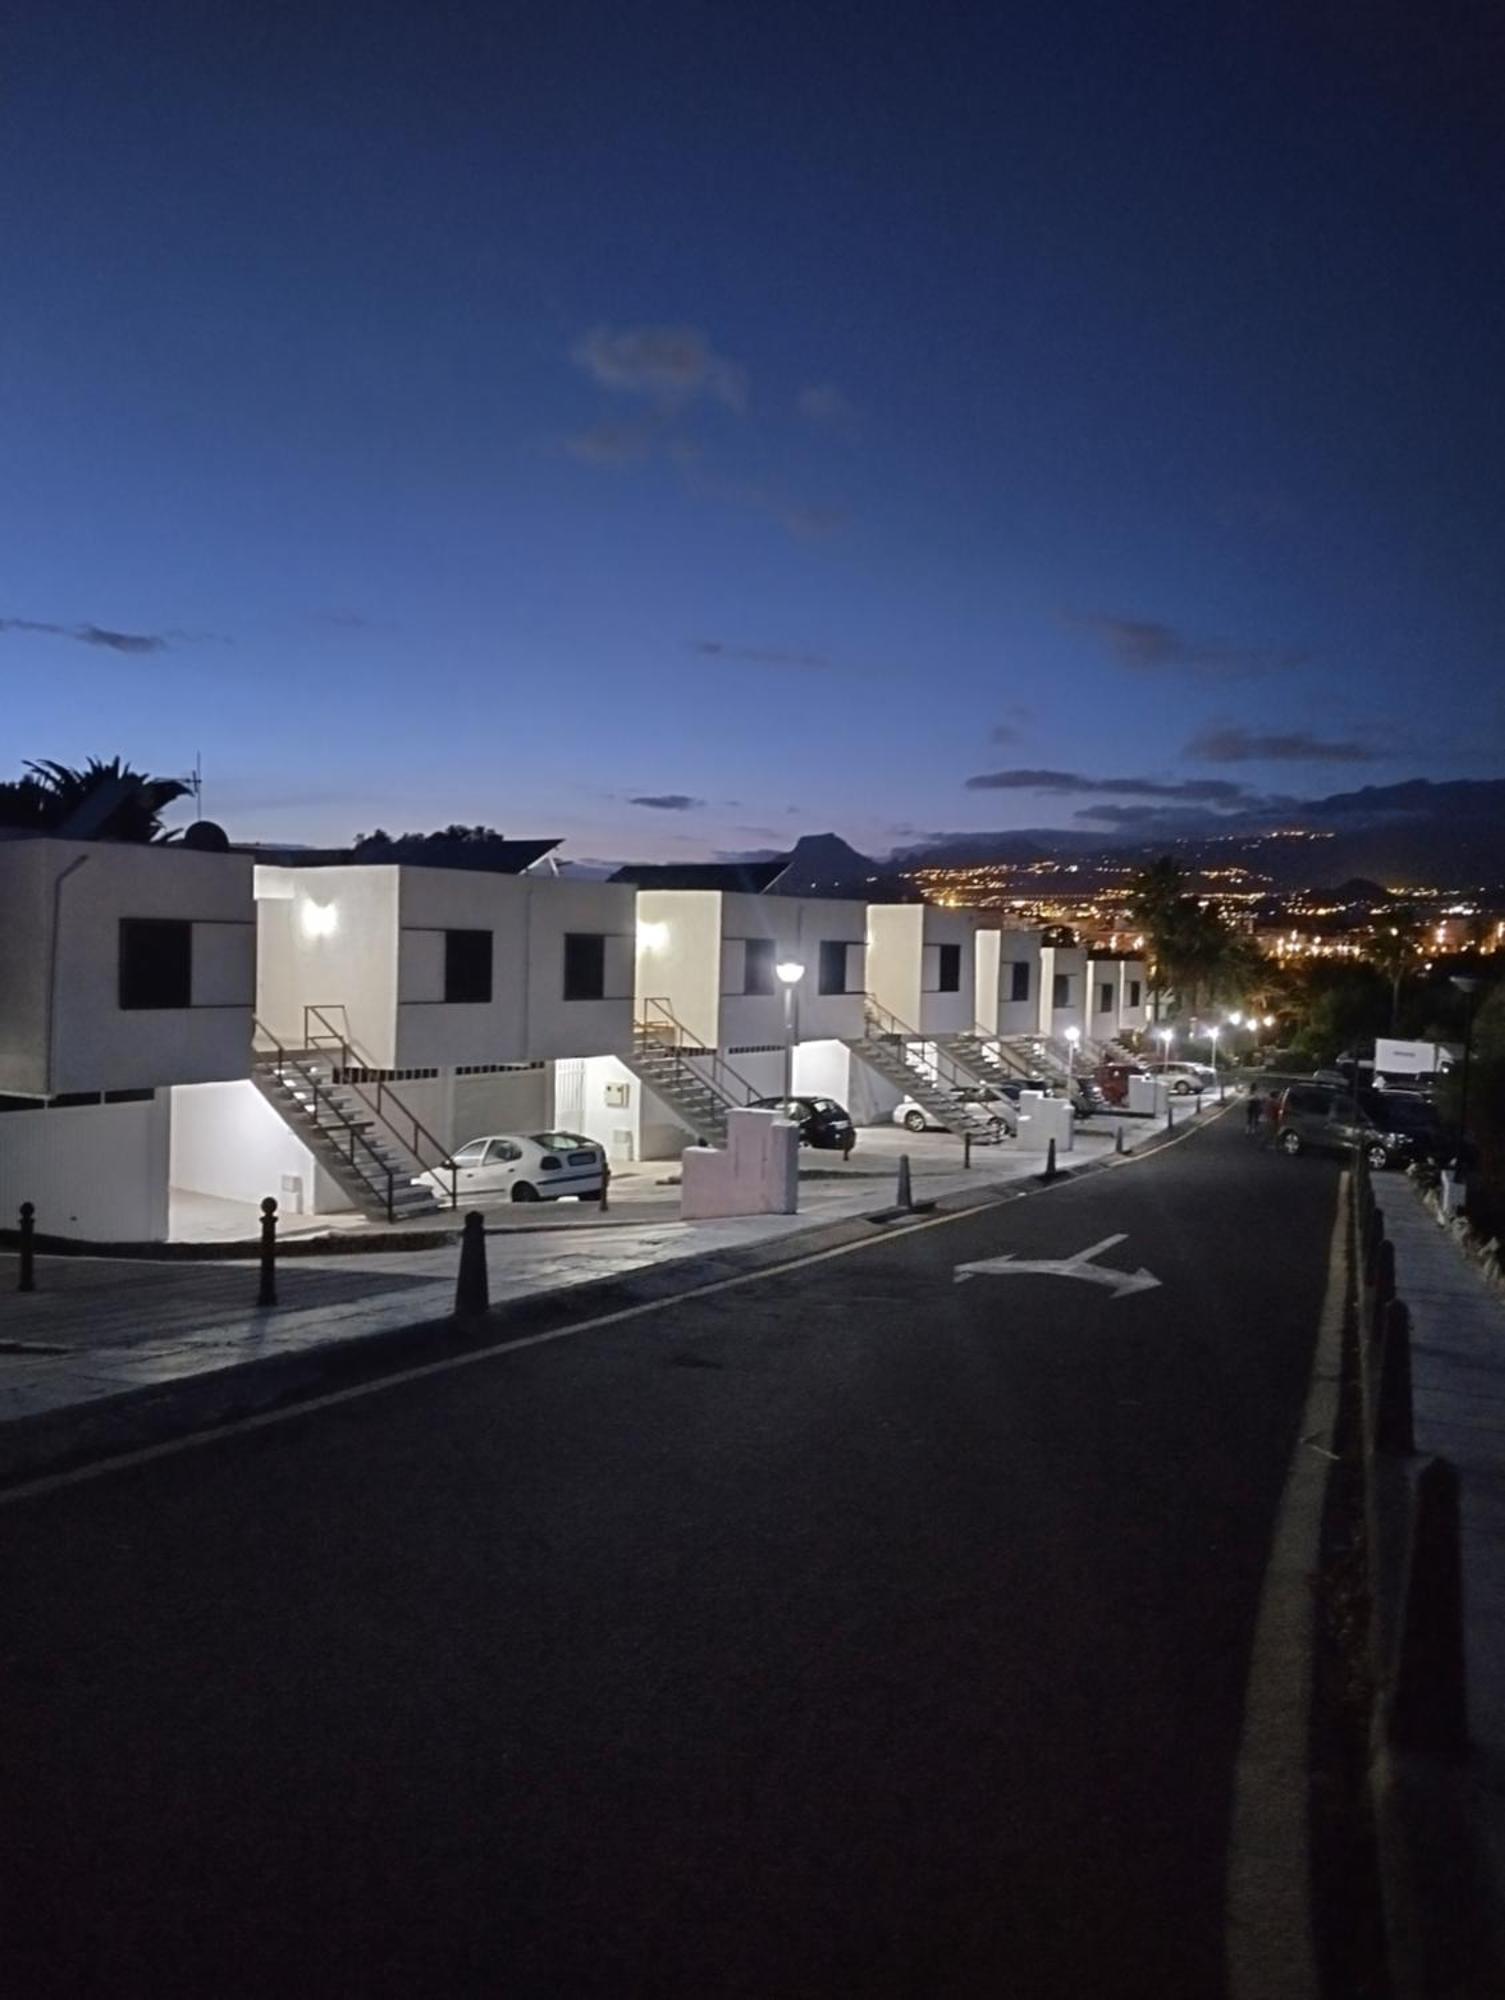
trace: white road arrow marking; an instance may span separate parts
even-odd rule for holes
[[[1094,1259],[1127,1238],[1123,1232],[1109,1237],[1068,1259],[1046,1260],[1025,1260],[1016,1258],[1012,1253],[955,1267],[955,1282],[981,1275],[1050,1275],[1076,1279],[1107,1286],[1119,1298],[1159,1286],[1161,1281],[1142,1267],[1132,1273],[1097,1264]]]

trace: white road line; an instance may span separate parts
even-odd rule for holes
[[[1319,1567],[1321,1527],[1333,1453],[1314,1449],[1315,1439],[1332,1440],[1338,1415],[1348,1277],[1348,1173],[1341,1179],[1329,1257],[1328,1279],[1308,1392],[1285,1482],[1259,1603],[1235,1773],[1226,1886],[1226,1957],[1229,2000],[1315,2000],[1320,1990],[1312,1925],[1308,1813],[1309,1751],[1315,1609],[1310,1580]]]
[[[1076,1185],[1081,1177],[1070,1173],[1053,1183],[1017,1192],[1002,1192],[995,1198],[853,1242],[552,1329],[373,1378],[366,1382],[154,1444],[102,1458],[67,1472],[46,1475],[0,1490],[0,1507],[40,1497],[206,1447],[232,1437],[281,1425],[303,1416],[362,1400],[403,1386],[487,1362],[507,1354],[567,1339],[869,1249],[875,1245],[968,1219],[1026,1196],[1044,1194]],[[1211,1120],[1190,1126],[1150,1152],[1108,1157],[1115,1169],[1155,1157],[1209,1126]]]

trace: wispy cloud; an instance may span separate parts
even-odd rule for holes
[[[691,650],[699,656],[719,659],[730,663],[769,666],[787,670],[823,672],[835,670],[834,664],[827,656],[805,651],[739,645],[715,639],[701,639],[691,643]]]
[[[845,394],[832,383],[809,385],[800,391],[796,401],[798,412],[805,420],[818,427],[828,429],[848,438],[855,436],[859,426],[858,414]]]
[[[572,456],[585,463],[604,466],[621,466],[641,462],[652,454],[658,439],[654,427],[646,423],[604,422],[564,438],[564,448]]]
[[[0,634],[16,633],[63,637],[88,646],[130,655],[152,654],[168,650],[173,637],[182,638],[188,635],[148,634],[132,633],[104,627],[88,622],[73,625],[19,618],[0,618]]]
[[[640,795],[632,797],[628,802],[632,805],[657,811],[680,813],[702,809],[707,801],[686,794],[669,793],[654,795]]]
[[[1197,639],[1161,621],[1098,614],[1068,614],[1068,622],[1096,636],[1119,665],[1139,673],[1182,672],[1201,677],[1220,679],[1292,670],[1306,663],[1310,656],[1302,650],[1231,645],[1219,640]]]
[[[1240,727],[1206,728],[1187,744],[1183,755],[1194,760],[1224,764],[1282,762],[1329,764],[1358,764],[1384,761],[1383,753],[1355,740],[1321,739],[1306,731],[1256,733]]]
[[[1222,806],[1244,804],[1252,795],[1248,788],[1232,781],[1215,779],[1167,781],[1138,776],[1100,778],[1060,770],[1021,768],[976,775],[967,779],[965,789],[980,791],[1022,791],[1057,796],[1110,795]]]
[[[1023,732],[1017,725],[1005,722],[994,725],[990,732],[990,741],[996,744],[1003,745],[1015,743],[1021,739]]]
[[[615,330],[603,324],[583,335],[571,349],[572,360],[601,386],[616,392],[643,397],[662,410],[680,410],[700,399],[716,402],[740,414],[748,407],[747,371],[739,364],[715,352],[704,332],[691,327],[643,326]]]

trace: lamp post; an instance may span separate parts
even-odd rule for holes
[[[1212,1066],[1220,1104],[1224,1101],[1222,1078],[1218,1068],[1217,1054],[1220,1029],[1216,1024],[1207,1028],[1207,1036],[1209,1041]]]
[[[1068,1097],[1074,1096],[1076,1054],[1082,1037],[1082,1030],[1074,1025],[1066,1027],[1065,1036],[1068,1047]]]
[[[793,1062],[796,1016],[796,990],[805,973],[804,964],[793,960],[782,960],[775,965],[776,976],[783,986],[784,1030],[783,1096],[787,1101],[792,1093]]]
[[[1467,1134],[1471,1045],[1478,993],[1484,982],[1478,977],[1470,975],[1453,975],[1450,982],[1455,988],[1465,995],[1468,1001],[1460,1095],[1459,1166],[1467,1173]]]
[[[1162,1045],[1162,1071],[1164,1072],[1168,1066],[1170,1048],[1174,1039],[1174,1030],[1168,1027],[1157,1030],[1157,1036]]]

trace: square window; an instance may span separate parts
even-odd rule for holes
[[[1099,1013],[1111,1013],[1113,1006],[1113,988],[1111,983],[1104,982],[1100,984],[1098,1009]]]
[[[1137,1008],[1141,1002],[1141,984],[1138,980],[1129,982],[1129,999],[1128,1003],[1131,1008]]]
[[[1053,978],[1052,1006],[1058,1009],[1070,1006],[1070,975],[1058,973]]]
[[[962,950],[960,945],[955,943],[943,943],[938,948],[937,991],[947,993],[960,991]]]
[[[1012,962],[1010,968],[1011,978],[1010,997],[1011,1002],[1027,1002],[1030,996],[1030,966],[1028,962]]]
[[[775,939],[756,938],[745,941],[744,993],[748,995],[773,995],[777,989],[776,971],[777,944]]]
[[[446,1003],[463,1004],[490,1004],[493,991],[493,933],[489,930],[466,929],[445,931],[445,965],[444,998]]]
[[[847,982],[848,946],[844,940],[822,940],[819,946],[818,979],[818,992],[822,995],[843,995],[849,990]]]
[[[605,935],[597,933],[571,933],[564,936],[564,985],[563,998],[567,1001],[589,1001],[604,999],[605,979]]]
[[[118,1004],[122,1011],[180,1009],[192,1005],[192,922],[174,919],[121,919],[119,923],[118,969]]]

